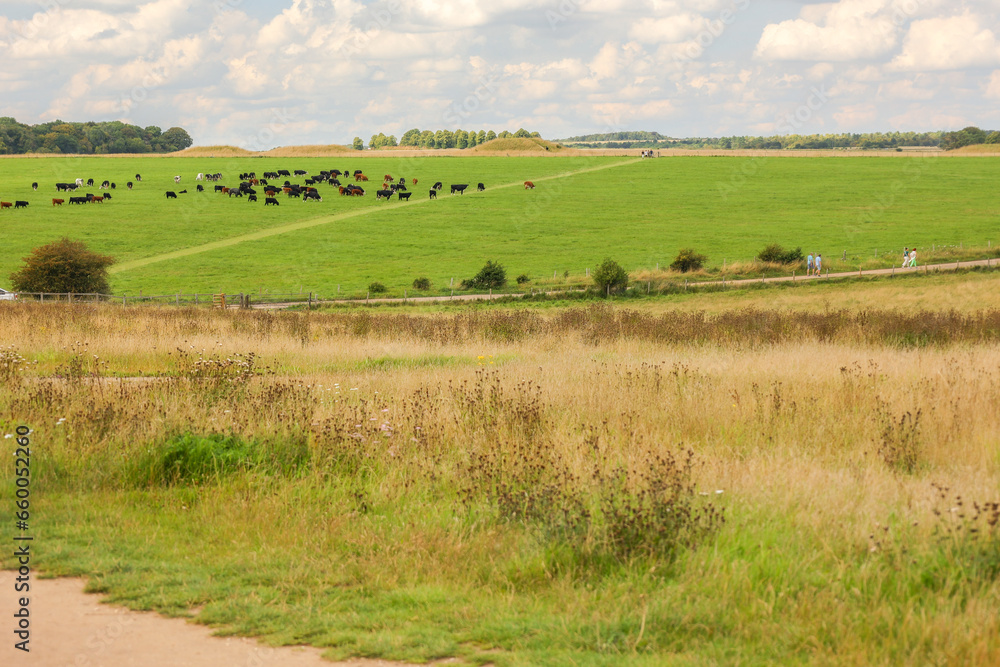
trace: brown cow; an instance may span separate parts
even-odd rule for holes
[[[535,185],[530,181],[525,181],[524,184],[524,188],[527,189],[534,189]]]
[[[5,208],[10,208],[12,207],[12,203],[10,202],[0,202],[0,209]]]
[[[393,180],[391,175],[387,174],[386,173],[383,180],[385,181],[389,181]]]
[[[61,205],[63,204],[65,200],[61,199],[53,198],[52,201],[53,206]]]
[[[412,180],[412,184],[415,185],[417,184],[418,180],[419,179],[413,178]]]

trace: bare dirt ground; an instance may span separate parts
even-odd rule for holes
[[[183,619],[164,617],[152,612],[136,612],[101,602],[101,596],[84,593],[85,580],[76,578],[38,579],[32,576],[30,593],[19,593],[14,590],[16,573],[0,571],[0,636],[4,637],[0,655],[0,665],[7,667],[368,667],[402,667],[403,663],[369,660],[333,662],[320,658],[321,650],[310,647],[269,647],[252,639],[212,636],[212,629]],[[18,598],[29,596],[30,652],[26,653],[15,648],[17,623]]]

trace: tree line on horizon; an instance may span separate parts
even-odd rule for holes
[[[432,131],[415,128],[406,131],[398,141],[394,135],[386,135],[382,132],[372,136],[368,143],[368,147],[374,149],[386,147],[409,147],[425,149],[445,149],[456,148],[460,149],[471,148],[497,138],[540,138],[540,134],[536,132],[529,132],[522,128],[514,132],[504,130],[497,134],[494,130],[467,131],[459,129],[454,131],[448,130],[442,130]],[[355,150],[362,150],[366,147],[361,137],[355,137],[352,145]]]
[[[68,154],[165,153],[182,150],[191,146],[194,142],[188,132],[180,127],[172,127],[164,131],[155,125],[143,128],[118,121],[100,122],[67,122],[60,120],[34,125],[23,124],[11,117],[0,117],[0,155],[34,153]]]
[[[939,147],[945,150],[951,150],[970,145],[983,144],[1000,144],[1000,131],[987,131],[971,126],[958,131],[912,132],[839,133],[804,135],[747,136],[672,138],[656,132],[640,131],[625,131],[584,135],[555,140],[579,147],[604,148],[673,148],[746,149],[825,149],[844,148],[867,149],[893,149],[907,147]]]

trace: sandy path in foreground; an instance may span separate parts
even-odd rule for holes
[[[84,593],[85,580],[68,578],[41,580],[32,575],[29,607],[30,621],[30,653],[15,649],[17,620],[13,615],[18,609],[18,598],[25,595],[14,591],[15,573],[0,571],[0,665],[11,667],[332,667],[401,667],[402,663],[368,660],[334,663],[321,658],[319,649],[308,647],[269,647],[251,639],[214,637],[210,628],[194,624],[184,619],[164,617],[152,612],[135,612],[101,602],[101,596]]]

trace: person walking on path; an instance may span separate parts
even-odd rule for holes
[[[910,250],[908,258],[907,266],[912,268],[916,268],[916,259],[917,255],[915,247]]]
[[[822,258],[821,254],[817,253],[815,260],[815,271],[817,276],[821,276],[822,262]]]
[[[814,263],[814,259],[812,253],[807,256],[807,276],[811,275],[813,271]]]
[[[910,258],[909,255],[909,248],[904,246],[903,260],[900,268],[906,268]]]

